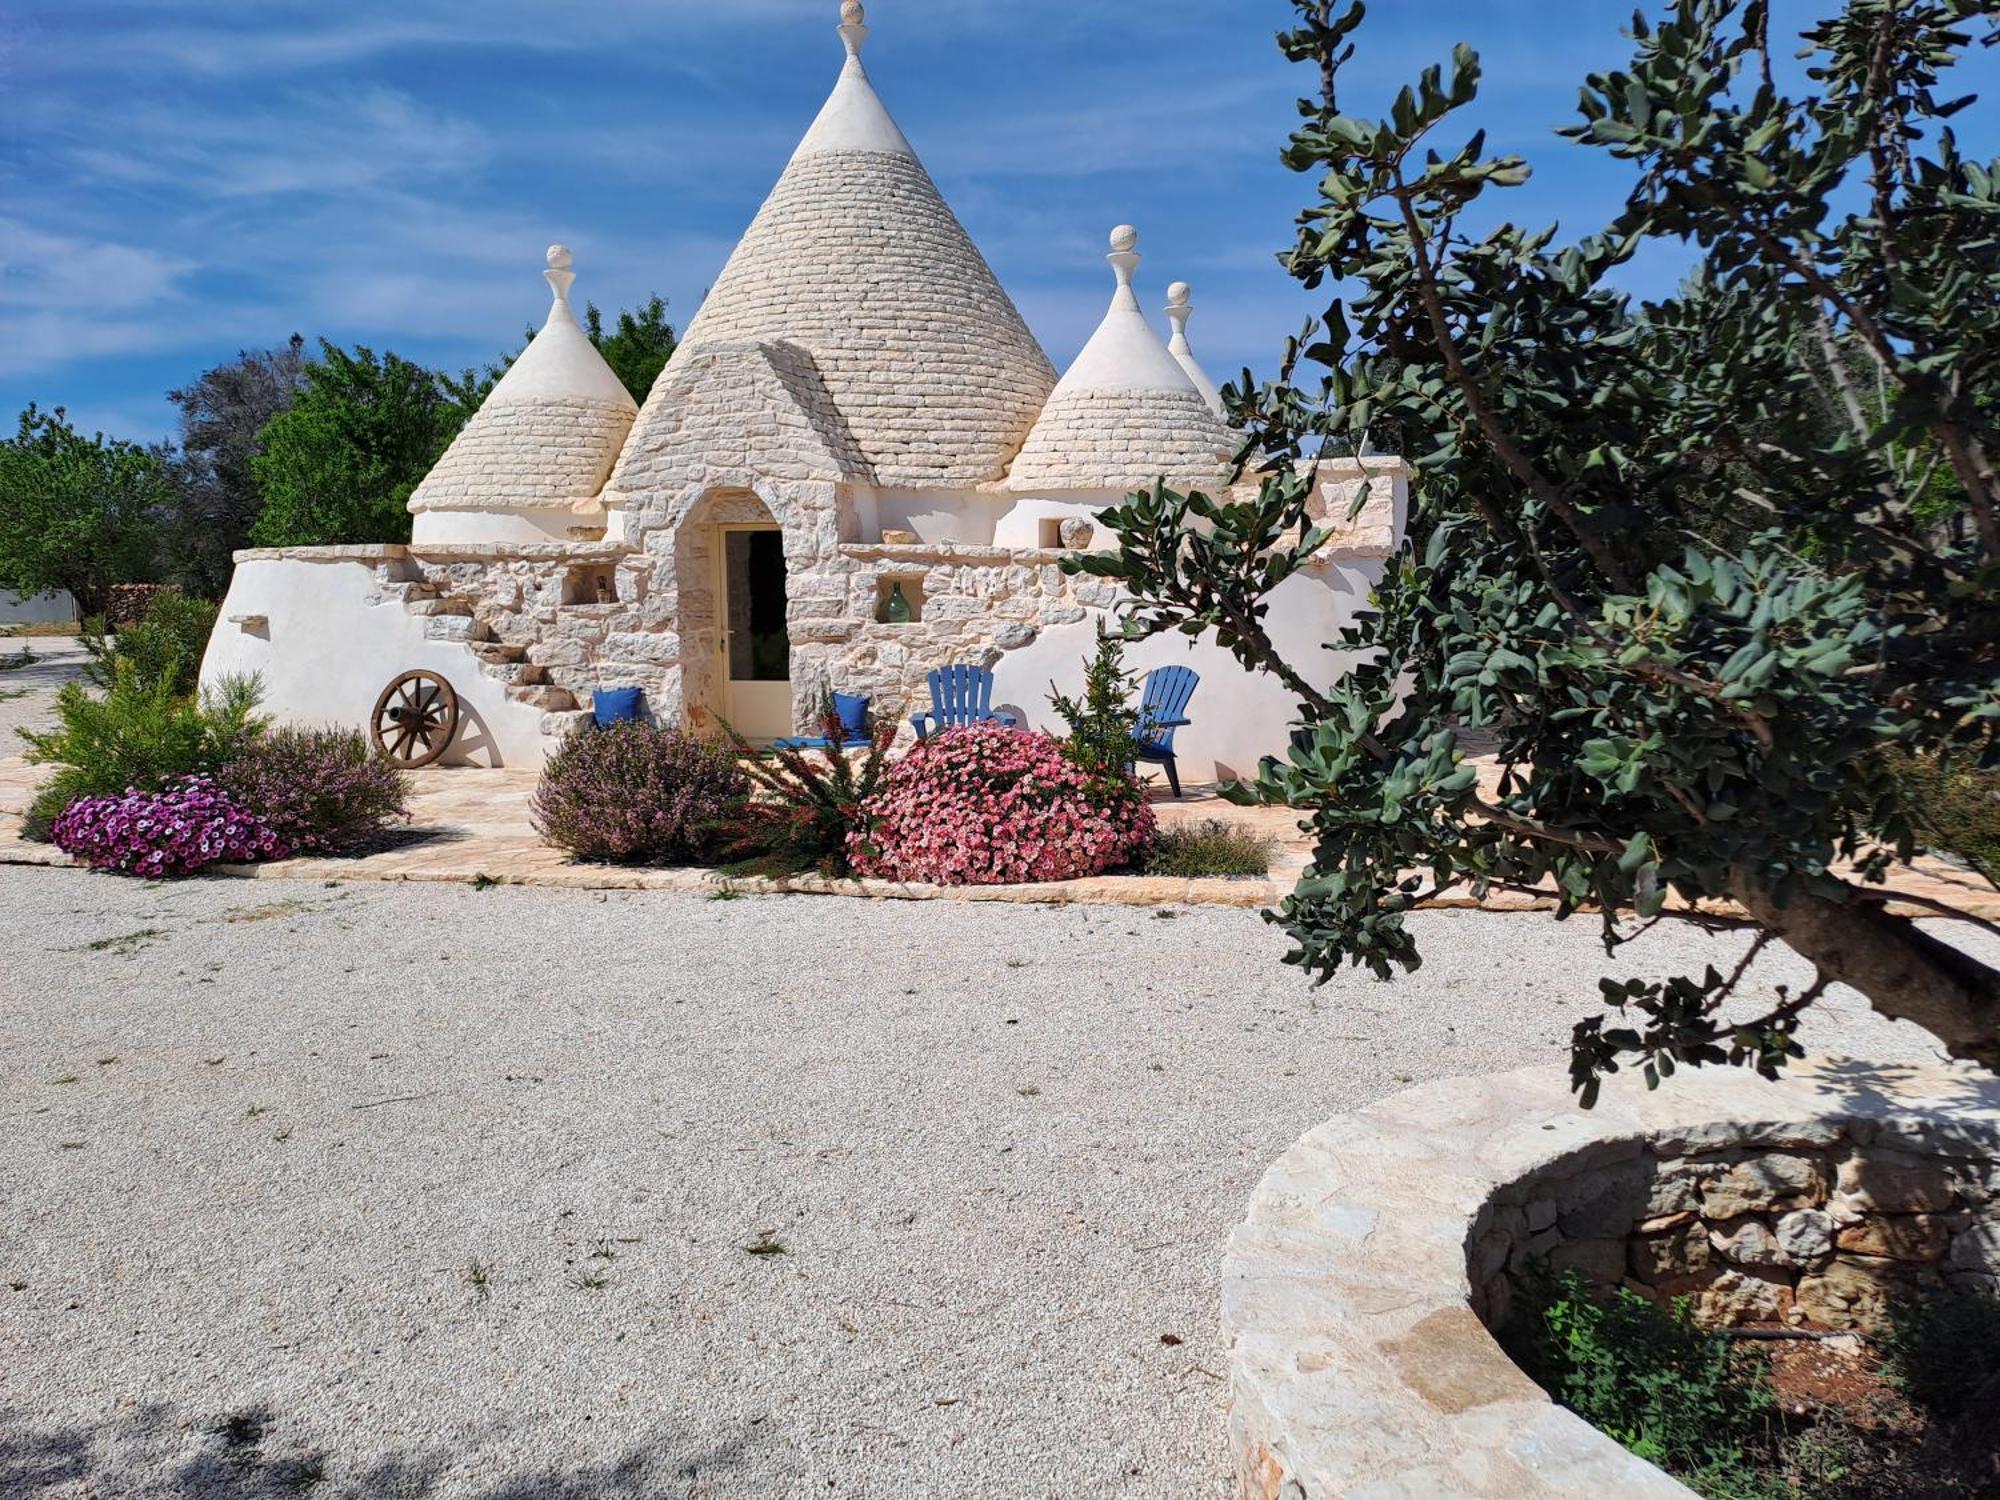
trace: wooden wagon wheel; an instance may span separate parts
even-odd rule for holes
[[[445,753],[457,732],[460,710],[455,691],[443,676],[427,670],[412,670],[394,679],[378,698],[371,723],[374,745],[402,769],[418,769],[433,764]]]

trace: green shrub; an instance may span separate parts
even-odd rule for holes
[[[390,825],[408,816],[409,778],[382,754],[365,734],[357,730],[284,728],[250,741],[216,775],[218,786],[237,805],[261,820],[295,852],[345,853],[379,840]]]
[[[1070,761],[1091,776],[1125,779],[1134,760],[1138,718],[1136,678],[1123,667],[1123,638],[1106,632],[1100,623],[1096,651],[1087,668],[1083,696],[1075,700],[1052,690],[1049,703],[1070,731],[1062,743],[1063,753]]]
[[[92,694],[82,683],[67,683],[56,695],[57,729],[44,732],[21,730],[31,762],[56,766],[55,774],[38,796],[27,821],[26,835],[45,839],[55,817],[74,800],[87,796],[111,796],[130,790],[158,791],[176,777],[217,771],[264,727],[253,714],[261,689],[255,678],[229,678],[199,698],[176,693],[169,677],[146,680],[134,660],[106,658],[104,693]]]
[[[1891,766],[1905,806],[1910,810],[1916,831],[1930,846],[1963,859],[1989,881],[2000,883],[2000,771],[1982,771],[1962,761],[1947,769],[1934,757],[1898,754]]]
[[[1697,1325],[1685,1298],[1666,1310],[1622,1288],[1599,1298],[1574,1271],[1529,1282],[1513,1315],[1506,1340],[1511,1355],[1553,1399],[1712,1500],[1761,1500],[1787,1494],[1784,1484],[1758,1476],[1750,1455],[1770,1443],[1776,1402],[1758,1356]]]
[[[830,747],[818,750],[776,749],[767,763],[733,727],[727,730],[747,776],[762,795],[746,802],[718,831],[719,846],[733,873],[779,877],[811,871],[834,877],[852,876],[851,835],[867,826],[866,802],[878,792],[888,768],[888,751],[897,733],[900,715],[878,713],[873,737],[857,768],[840,746],[843,732],[838,715],[829,705],[820,728]]]
[[[1179,878],[1260,878],[1268,875],[1275,839],[1243,824],[1208,818],[1200,822],[1160,826],[1142,866],[1145,874]]]
[[[174,695],[189,696],[196,692],[201,663],[217,617],[217,605],[169,590],[156,593],[140,620],[123,626],[111,637],[87,628],[83,641],[95,659],[85,669],[86,677],[107,690],[121,663],[130,664],[142,683],[165,682]]]
[[[1877,1344],[1886,1378],[1913,1404],[1952,1424],[1977,1412],[1982,1420],[1991,1420],[1995,1399],[2000,1396],[2000,1297],[1984,1291],[1938,1291],[1922,1297],[1896,1300],[1889,1303],[1886,1329],[1878,1335]]]

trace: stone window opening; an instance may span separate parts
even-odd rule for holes
[[[619,602],[616,573],[612,567],[587,565],[569,568],[565,575],[562,593],[562,603],[567,606],[602,604],[614,604]]]

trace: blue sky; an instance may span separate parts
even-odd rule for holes
[[[66,404],[79,424],[147,440],[172,431],[165,391],[245,347],[267,347],[297,331],[455,367],[491,360],[545,310],[541,252],[554,239],[576,247],[580,295],[612,309],[660,292],[683,327],[832,84],[840,60],[836,0],[500,0],[199,3],[15,0],[0,11],[0,408]],[[1060,367],[1086,340],[1109,296],[1103,237],[1121,220],[1142,228],[1142,297],[1157,310],[1172,278],[1194,284],[1196,349],[1219,379],[1249,364],[1263,371],[1313,304],[1274,265],[1309,186],[1276,162],[1306,76],[1279,58],[1270,37],[1292,12],[1281,0],[870,0],[868,63],[879,90]],[[1626,6],[1606,0],[1379,0],[1365,29],[1350,107],[1369,108],[1461,39],[1483,52],[1488,80],[1478,112],[1497,146],[1531,156],[1537,178],[1507,200],[1509,216],[1584,231],[1600,225],[1622,198],[1623,172],[1606,157],[1557,141],[1585,72],[1623,61]],[[1673,254],[1655,253],[1629,272],[1634,291],[1663,292],[1681,270]],[[1989,97],[1960,127],[1979,155],[1993,153],[2000,101]],[[1960,70],[1966,86],[2000,96],[2000,58],[1987,51]],[[1800,23],[1819,7],[1780,0],[1780,19]]]

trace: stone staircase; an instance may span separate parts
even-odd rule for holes
[[[400,603],[407,613],[422,620],[426,639],[463,644],[485,676],[501,684],[508,699],[540,712],[545,753],[553,753],[574,727],[590,716],[590,710],[580,705],[573,693],[549,681],[547,669],[528,660],[528,647],[497,641],[490,627],[477,620],[472,602],[447,596],[438,584],[427,580],[397,580],[379,580],[377,589],[384,602]]]

